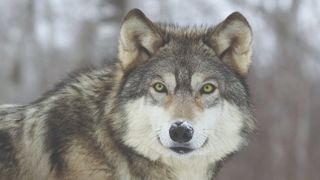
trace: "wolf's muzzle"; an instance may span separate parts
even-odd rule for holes
[[[192,125],[190,123],[183,121],[178,121],[174,123],[173,123],[170,128],[169,131],[170,138],[174,141],[180,143],[185,143],[191,140],[193,135],[194,130],[193,129]]]

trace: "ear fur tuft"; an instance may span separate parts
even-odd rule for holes
[[[119,59],[123,68],[123,69],[127,69],[135,64],[137,64],[146,60],[162,45],[163,40],[160,32],[154,24],[138,9],[132,9],[126,16],[123,21],[121,26],[119,44],[118,53]]]
[[[251,48],[252,42],[252,33],[251,28],[247,20],[240,12],[235,12],[230,15],[222,22],[215,27],[209,33],[209,39],[207,43],[215,50],[217,54],[222,60],[224,62],[233,69],[241,75],[246,76],[248,72],[251,63],[252,47]]]

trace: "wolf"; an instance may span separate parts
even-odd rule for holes
[[[27,105],[8,105],[0,107],[0,179],[35,180],[55,180],[59,179],[72,180],[90,179],[97,180],[115,179],[126,180],[163,180],[212,179],[225,160],[248,143],[248,139],[255,129],[255,117],[246,80],[251,62],[252,46],[252,31],[245,17],[238,12],[234,12],[223,21],[216,25],[208,27],[189,27],[152,22],[139,9],[133,9],[126,16],[122,22],[118,47],[118,59],[103,67],[99,67],[74,74],[37,100]]]

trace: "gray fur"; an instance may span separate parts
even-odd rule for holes
[[[54,89],[38,100],[25,106],[0,106],[0,179],[167,179],[179,179],[183,178],[184,166],[184,162],[173,158],[167,161],[161,153],[154,157],[141,151],[139,145],[133,147],[130,139],[126,138],[130,130],[130,116],[126,111],[131,103],[135,103],[142,98],[146,98],[145,105],[161,108],[169,104],[170,108],[175,108],[174,117],[187,118],[191,121],[194,116],[192,106],[195,98],[199,96],[198,90],[191,82],[195,74],[199,74],[217,86],[217,93],[201,97],[201,108],[206,109],[214,108],[226,102],[239,109],[241,124],[241,142],[233,152],[221,152],[217,160],[202,165],[204,174],[195,177],[212,178],[222,162],[247,142],[247,137],[254,129],[254,118],[248,90],[245,80],[244,69],[239,70],[236,64],[230,64],[231,60],[225,61],[223,55],[209,42],[215,27],[206,28],[184,27],[152,23],[138,10],[133,10],[128,14],[123,23],[123,28],[130,27],[132,23],[126,23],[134,17],[134,21],[145,21],[147,25],[141,24],[139,32],[143,31],[146,27],[151,29],[144,32],[145,37],[136,37],[135,31],[121,30],[127,35],[120,38],[119,55],[119,60],[107,66],[78,73],[61,83]],[[157,80],[166,80],[173,100],[168,103],[167,96],[150,91],[150,85]],[[192,168],[186,164],[185,168]],[[196,159],[197,155],[191,157]]]

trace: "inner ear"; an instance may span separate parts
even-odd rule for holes
[[[118,53],[119,59],[124,70],[128,68],[145,61],[151,57],[163,44],[163,39],[162,32],[158,29],[156,25],[151,22],[141,11],[137,9],[132,9],[126,16],[121,26],[119,44]]]
[[[252,32],[249,24],[243,15],[238,12],[235,12],[230,15],[222,22],[215,27],[208,31],[206,43],[215,50],[217,54],[222,60],[224,63],[241,75],[244,76],[248,73],[251,62],[252,49],[251,44],[252,46]]]

